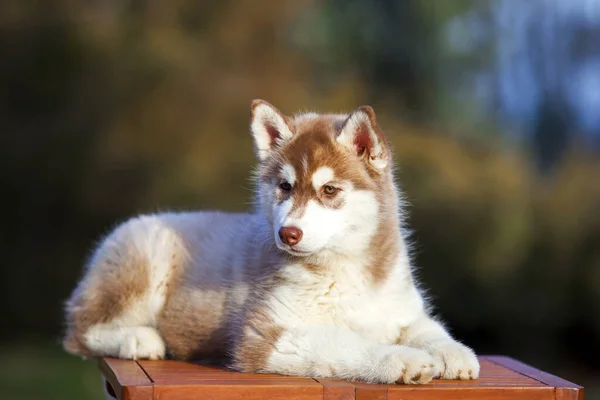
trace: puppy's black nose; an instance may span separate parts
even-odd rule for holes
[[[299,228],[295,227],[281,227],[278,233],[281,240],[284,243],[291,246],[295,245],[300,242],[302,237],[303,233]]]

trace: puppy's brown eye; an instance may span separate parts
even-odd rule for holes
[[[333,186],[329,185],[325,185],[324,187],[323,185],[323,191],[326,195],[331,196],[337,193],[338,189]]]
[[[281,183],[280,183],[279,187],[282,191],[287,192],[291,191],[292,187],[292,185],[288,182],[283,182]]]

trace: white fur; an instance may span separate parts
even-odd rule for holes
[[[329,167],[323,166],[325,167],[321,167],[314,172],[312,178],[312,183],[314,188],[318,192],[322,186],[329,182],[333,181],[335,176],[333,170]]]
[[[295,184],[296,180],[296,174],[295,170],[291,164],[284,164],[282,168],[282,170],[283,178],[289,183],[293,186]]]
[[[332,375],[343,379],[372,381],[386,383],[394,383],[399,380],[408,383],[427,383],[437,372],[433,359],[427,352],[403,346],[380,344],[369,342],[352,330],[320,325],[303,325],[289,330],[280,338],[268,362],[265,372],[273,372],[291,375],[304,375],[316,377],[328,377]]]
[[[174,252],[181,254],[183,249],[178,235],[166,225],[164,220],[155,216],[145,216],[133,220],[119,228],[106,239],[94,258],[106,257],[108,253],[117,258],[116,262],[127,263],[126,257],[130,257],[135,263],[135,259],[147,260],[149,288],[145,294],[134,302],[118,317],[107,323],[92,326],[84,335],[87,346],[93,351],[107,355],[116,354],[123,358],[144,358],[157,359],[165,357],[165,345],[155,328],[158,315],[164,306],[167,285],[172,266],[172,260]],[[97,263],[91,262],[91,274],[103,272],[92,270]],[[123,246],[124,241],[128,246]]]
[[[469,348],[460,343],[453,340],[440,324],[422,315],[418,320],[413,323],[407,331],[405,337],[406,342],[412,346],[424,349],[431,354],[434,358],[443,378],[450,379],[469,379],[469,375],[474,376],[479,376],[480,367],[474,352]]]
[[[269,360],[268,372],[315,376],[330,376],[330,370],[334,370],[337,378],[366,380],[376,382],[392,383],[401,378],[406,383],[424,383],[443,370],[443,365],[426,352],[402,346],[390,345],[398,338],[400,329],[411,325],[424,316],[423,303],[420,295],[413,286],[407,284],[407,265],[402,257],[390,278],[380,290],[374,291],[364,279],[364,265],[354,264],[349,260],[333,269],[317,276],[308,272],[300,265],[286,266],[286,278],[293,281],[295,286],[280,287],[275,290],[269,303],[276,324],[286,325],[286,334],[280,338],[274,351]],[[422,378],[412,380],[420,372]],[[402,369],[408,369],[403,376]]]
[[[293,226],[288,219],[289,214],[293,205],[293,199],[288,199],[278,204],[273,204],[272,206],[274,222],[273,223],[273,231],[275,235],[275,239],[278,241],[279,239],[278,233],[280,228],[286,226]],[[279,244],[281,242],[276,242]]]
[[[406,272],[400,263],[392,272],[390,279],[378,290],[373,290],[363,274],[364,266],[360,261],[349,259],[344,260],[340,258],[337,266],[318,275],[308,272],[302,265],[294,264],[286,266],[284,273],[285,278],[295,283],[295,286],[284,286],[276,288],[273,293],[271,306],[276,316],[275,323],[284,324],[291,327],[306,325],[329,325],[347,328],[376,343],[391,343],[398,335],[398,327],[407,326],[420,318],[423,304],[421,297],[414,287],[406,284]],[[398,310],[398,304],[403,304],[402,310]],[[298,307],[302,307],[302,313],[297,313]],[[378,328],[372,329],[376,323]]]
[[[276,215],[274,228],[276,232],[282,226],[295,226],[303,231],[302,241],[293,247],[297,251],[311,253],[315,253],[321,250],[326,250],[330,252],[345,254],[361,254],[369,243],[369,239],[373,234],[377,225],[377,219],[378,205],[373,192],[344,190],[337,195],[344,197],[345,205],[340,209],[330,209],[320,204],[315,200],[309,200],[305,209],[301,216],[287,214],[292,205],[291,199],[276,207]]]
[[[319,118],[320,115],[318,113],[312,112],[307,112],[303,113],[299,113],[294,115],[294,117],[295,121],[300,122],[304,120],[313,120]]]
[[[253,115],[253,119],[251,122],[251,131],[254,137],[259,159],[263,160],[267,158],[270,152],[275,145],[279,146],[292,137],[292,133],[282,117],[273,107],[265,103],[261,103],[254,108]],[[273,144],[269,134],[266,128],[267,123],[271,125],[279,132],[280,136]]]
[[[153,262],[149,263],[150,285],[148,293],[149,298],[145,301],[148,306],[147,310],[143,310],[149,317],[151,326],[156,326],[156,316],[162,308],[165,302],[166,284],[169,280],[169,275],[171,271],[172,259],[174,251],[181,252],[180,239],[177,234],[159,219],[151,217],[141,218],[137,223],[128,226],[131,230],[128,234],[132,241],[132,245],[142,254],[146,255]]]
[[[85,335],[86,343],[89,349],[101,355],[111,356],[118,355],[118,357],[128,359],[162,359],[165,355],[165,345],[157,330],[153,328],[145,326],[137,326],[133,327],[121,326],[111,323],[96,325],[88,330]]]
[[[408,259],[401,255],[389,279],[379,290],[373,290],[364,279],[363,268],[348,261],[318,276],[307,271],[300,265],[290,265],[286,267],[286,278],[292,280],[294,286],[280,287],[275,290],[268,304],[276,323],[286,326],[286,334],[280,338],[270,358],[266,372],[326,377],[333,376],[344,379],[389,383],[399,380],[404,383],[426,383],[434,377],[441,376],[448,379],[465,379],[476,378],[479,373],[479,364],[471,349],[453,340],[443,328],[425,314],[421,295],[410,282]],[[402,330],[406,330],[403,346],[393,345]]]

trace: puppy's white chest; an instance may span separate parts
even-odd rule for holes
[[[400,335],[402,329],[415,321],[422,309],[422,299],[414,287],[401,274],[390,276],[385,283],[375,286],[358,271],[351,273],[346,269],[342,274],[326,276],[309,273],[300,266],[289,266],[286,271],[293,284],[278,287],[274,292],[270,306],[276,316],[277,323],[286,326],[310,325],[333,326],[351,330],[372,341],[383,343],[394,343]]]
[[[325,291],[319,290],[323,293],[317,293],[318,289],[314,288],[316,296],[311,308],[315,309],[317,315],[328,322],[335,322],[336,324],[347,324],[355,320],[360,320],[360,317],[365,311],[364,303],[374,302],[369,294],[364,292],[353,286],[340,284],[338,282],[332,281]]]
[[[402,323],[400,307],[393,307],[393,299],[386,298],[383,294],[368,288],[343,282],[332,281],[325,292],[316,296],[311,308],[322,323],[348,328],[359,333],[363,336],[379,342],[393,342],[394,338],[398,336]]]

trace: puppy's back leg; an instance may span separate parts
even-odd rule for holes
[[[67,303],[67,333],[64,343],[65,348],[72,353],[88,357],[109,356],[134,359],[139,358],[163,358],[165,354],[165,344],[159,333],[155,328],[158,315],[162,309],[166,295],[166,288],[178,263],[183,259],[184,249],[179,241],[178,235],[157,217],[143,217],[131,221],[123,225],[107,238],[94,255],[85,276]]]

